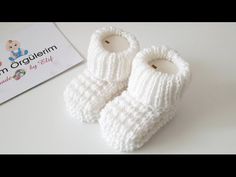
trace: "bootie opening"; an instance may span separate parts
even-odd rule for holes
[[[176,74],[178,72],[178,68],[177,65],[170,61],[163,59],[158,59],[160,58],[156,59],[155,59],[149,62],[149,64],[153,69],[162,73],[172,74]]]
[[[127,50],[129,47],[130,46],[128,40],[124,37],[117,35],[113,35],[105,37],[102,41],[102,46],[103,44],[104,49],[110,52],[121,52]]]

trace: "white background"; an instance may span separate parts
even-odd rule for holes
[[[121,28],[134,34],[138,39],[142,48],[154,45],[164,44],[176,49],[182,56],[186,60],[190,63],[192,71],[192,81],[180,104],[176,118],[159,131],[144,147],[133,153],[236,153],[236,23],[57,23],[58,26],[84,57],[86,58],[90,36],[95,29],[105,26],[112,25]],[[98,124],[83,124],[76,120],[70,118],[65,109],[63,98],[63,91],[70,80],[82,71],[86,66],[86,62],[75,67],[53,79],[35,88],[0,106],[0,153],[118,153],[106,144],[106,143],[101,137],[99,126]],[[0,23],[0,36],[18,30],[29,24],[21,23]]]

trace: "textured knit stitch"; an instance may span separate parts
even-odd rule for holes
[[[144,145],[157,131],[160,128],[173,118],[176,112],[176,106],[185,88],[188,84],[190,80],[190,73],[189,66],[175,51],[164,46],[158,47],[154,47],[142,50],[138,53],[133,61],[131,74],[130,76],[127,90],[106,105],[101,112],[101,117],[99,121],[104,139],[114,148],[120,151],[132,151]],[[161,73],[150,66],[149,62],[155,59],[164,59],[173,62],[178,68],[178,72],[174,74]]]
[[[134,57],[139,50],[139,46],[138,42],[135,37],[131,34],[123,31],[123,30],[112,27],[105,27],[97,30],[92,34],[88,50],[87,67],[84,72],[72,80],[66,88],[64,94],[64,98],[67,109],[71,116],[84,122],[91,123],[95,122],[99,119],[100,111],[105,105],[109,101],[120,94],[123,90],[127,88],[128,78],[130,74],[131,70],[131,64]],[[127,40],[129,44],[129,48],[121,52],[117,53],[108,51],[103,48],[102,41],[105,37],[111,36],[112,35],[117,35],[123,37]]]

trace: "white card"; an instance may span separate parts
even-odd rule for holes
[[[83,59],[79,54],[68,41],[61,33],[53,23],[45,23],[41,24],[37,24],[31,25],[20,31],[4,36],[0,36],[0,104],[45,81],[57,75],[75,65],[81,62]]]

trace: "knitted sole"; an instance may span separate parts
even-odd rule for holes
[[[175,113],[175,109],[169,110],[162,113],[158,116],[150,107],[143,104],[137,101],[131,96],[130,96],[126,90],[120,96],[116,97],[113,101],[109,102],[101,112],[101,117],[99,121],[101,128],[103,138],[107,141],[108,144],[119,151],[125,152],[129,152],[139,148],[143,146],[156,132],[174,117]]]

